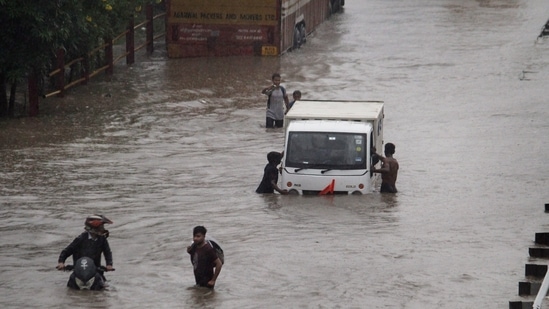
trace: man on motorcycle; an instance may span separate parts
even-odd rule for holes
[[[65,249],[63,249],[58,259],[57,269],[62,270],[65,268],[65,260],[72,255],[74,263],[82,257],[88,257],[92,259],[96,267],[100,267],[101,263],[101,255],[104,255],[106,263],[106,270],[109,271],[113,270],[113,262],[112,253],[107,238],[109,236],[109,232],[104,227],[105,223],[110,224],[114,223],[104,216],[93,214],[95,215],[88,216],[85,221],[85,231],[74,239]]]

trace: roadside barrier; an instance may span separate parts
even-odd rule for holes
[[[528,309],[532,308],[537,309],[542,309],[542,304],[549,290],[549,275],[547,262],[549,264],[549,233],[535,233],[535,246],[529,248],[529,253],[530,259],[537,263],[525,264],[525,274],[526,280],[519,283],[519,295],[523,299],[509,302],[509,309]],[[549,213],[549,204],[545,204],[545,213]],[[536,295],[535,299],[532,301],[532,295]]]
[[[544,299],[549,289],[549,272],[546,272],[546,274],[539,290],[533,304],[533,308],[536,309],[541,309],[541,306]]]

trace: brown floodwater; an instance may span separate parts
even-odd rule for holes
[[[549,118],[547,83],[549,76],[549,40],[536,38],[549,15],[542,0],[451,1],[368,1],[347,1],[344,12],[333,17],[312,34],[301,49],[276,58],[244,57],[185,59],[167,59],[161,45],[151,57],[142,56],[133,67],[117,66],[110,82],[100,78],[68,92],[66,97],[41,100],[40,117],[0,120],[0,271],[0,308],[10,308],[506,308],[510,300],[518,299],[518,282],[524,279],[524,270],[535,233],[549,229],[543,204],[549,202],[548,188]],[[304,98],[317,99],[385,100],[384,142],[394,142],[399,163],[398,194],[328,197],[256,195],[268,152],[283,149],[283,131],[264,129],[266,100],[260,92],[277,70],[289,92],[300,89]],[[54,270],[60,251],[82,231],[85,216],[100,212],[115,222],[109,227],[116,271],[108,274],[110,289],[98,293],[72,292],[65,287],[69,274]],[[226,260],[214,293],[195,288],[190,261],[184,250],[191,240],[194,225],[204,225],[223,246]]]

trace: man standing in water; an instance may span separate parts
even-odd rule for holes
[[[289,108],[289,99],[286,93],[285,88],[280,85],[281,81],[281,77],[279,73],[274,73],[272,76],[272,86],[262,89],[262,93],[268,96],[266,116],[266,128],[279,128],[283,126],[283,122],[285,113],[285,109],[288,110]]]
[[[382,182],[380,190],[381,193],[397,193],[396,183],[399,166],[398,161],[392,156],[395,152],[395,145],[392,143],[386,143],[385,146],[385,153],[386,157],[378,155],[378,156],[382,163],[381,169],[376,169],[372,164],[371,168],[372,172],[382,174]]]
[[[196,226],[193,230],[193,244],[187,247],[187,252],[191,255],[191,260],[194,270],[195,281],[197,286],[212,288],[215,286],[216,280],[220,273],[222,266],[222,262],[217,255],[216,251],[206,240],[206,235],[207,229],[203,226]]]

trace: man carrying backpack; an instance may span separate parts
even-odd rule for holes
[[[194,270],[195,281],[197,286],[213,288],[222,268],[223,262],[218,255],[218,253],[212,244],[212,242],[206,239],[206,235],[207,229],[203,226],[196,226],[193,230],[193,244],[187,247],[187,251],[190,255],[191,260]]]
[[[268,96],[266,115],[266,128],[279,128],[283,127],[283,123],[285,111],[289,109],[289,99],[287,95],[284,87],[280,85],[281,81],[281,77],[279,73],[274,73],[272,76],[272,85],[263,89],[261,93]]]

